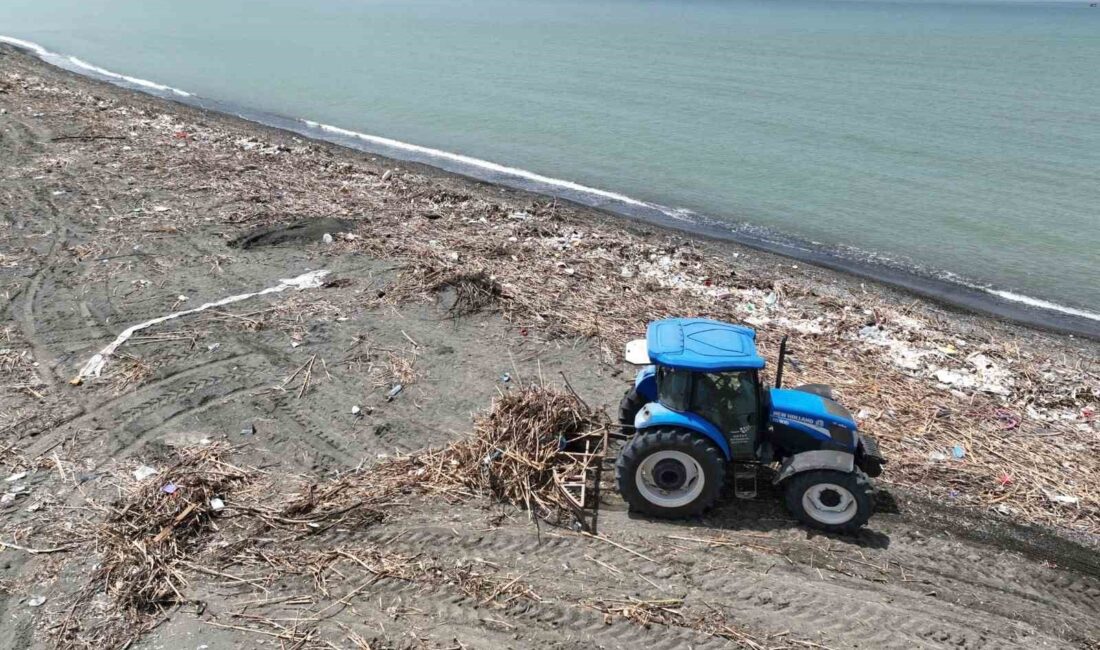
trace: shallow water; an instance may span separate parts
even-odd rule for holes
[[[171,85],[201,96],[471,156],[682,210],[673,214],[772,229],[829,247],[847,246],[932,273],[1072,307],[1100,312],[1100,44],[1100,11],[1082,3],[973,3],[705,0],[313,0],[101,0],[6,0],[0,6],[0,33],[23,38],[110,70]]]

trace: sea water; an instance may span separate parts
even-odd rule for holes
[[[1093,317],[1100,308],[1100,10],[1084,2],[898,2],[812,0],[34,0],[0,2],[0,33],[38,44],[84,70],[115,74],[114,81],[291,118],[331,134],[354,137],[394,155],[411,154],[461,171],[466,166],[594,197],[593,203],[654,206],[687,227],[705,224],[875,263],[991,290],[1005,297]]]

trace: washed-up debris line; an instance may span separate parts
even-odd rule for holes
[[[450,494],[458,498],[486,495],[497,501],[522,507],[541,519],[558,524],[573,522],[593,533],[598,505],[600,476],[611,427],[606,415],[590,407],[573,394],[550,386],[535,384],[501,393],[487,412],[476,417],[472,435],[440,449],[423,451],[407,457],[392,459],[377,470],[393,477],[397,481],[414,483],[418,489]]]
[[[115,169],[141,170],[143,182],[164,192],[204,196],[203,210],[174,206],[169,213],[143,209],[98,232],[97,239],[75,252],[84,260],[138,245],[148,228],[184,229],[214,222],[247,229],[275,224],[285,215],[347,219],[356,225],[319,248],[326,256],[362,252],[405,265],[397,283],[378,292],[376,303],[455,296],[454,315],[493,309],[514,323],[521,335],[591,339],[605,362],[617,365],[622,344],[644,330],[646,321],[673,316],[707,316],[757,327],[761,351],[773,357],[780,337],[790,333],[794,351],[790,382],[831,383],[856,413],[861,428],[876,436],[892,463],[884,479],[946,501],[1096,536],[1100,531],[1100,375],[1095,344],[1046,337],[1023,329],[960,316],[937,307],[757,253],[711,251],[670,234],[636,234],[580,209],[512,194],[479,192],[461,180],[412,172],[288,136],[259,137],[240,128],[186,118],[12,72],[0,74],[12,93],[79,124],[127,136],[126,145],[107,141],[54,142],[58,156],[84,156],[97,162],[84,167],[82,182],[92,187]],[[310,318],[333,318],[361,297],[337,291],[295,306]],[[51,158],[25,174],[48,175]],[[801,372],[799,357],[816,360]],[[956,444],[967,450],[961,459],[952,454]],[[278,209],[268,203],[278,187]]]
[[[758,330],[761,351],[773,359],[781,336],[791,334],[793,353],[789,383],[828,383],[854,405],[860,427],[878,438],[892,463],[884,479],[959,505],[980,506],[1010,518],[1042,522],[1095,535],[1100,533],[1100,370],[1095,358],[1069,356],[1052,342],[1020,340],[945,318],[926,307],[926,314],[873,293],[851,295],[791,269],[745,266],[736,258],[715,256],[666,238],[641,238],[612,228],[579,224],[577,218],[558,206],[538,203],[512,213],[493,203],[472,199],[452,205],[449,219],[371,222],[375,236],[343,241],[345,248],[408,260],[404,273],[384,300],[435,299],[440,279],[474,268],[498,287],[491,306],[517,324],[522,335],[593,339],[607,363],[618,364],[623,344],[643,331],[647,320],[676,316],[702,316],[749,324]],[[410,194],[427,180],[408,174],[397,179]],[[805,371],[798,358],[816,359]],[[969,451],[961,458],[952,453],[957,446]],[[449,252],[459,251],[458,264]]]

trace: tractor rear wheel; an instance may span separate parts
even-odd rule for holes
[[[631,387],[624,395],[620,403],[618,416],[621,427],[623,433],[629,435],[634,433],[634,424],[636,415],[647,402],[646,398],[638,394],[635,388]]]
[[[724,454],[712,441],[692,431],[671,427],[660,427],[638,433],[619,455],[616,465],[616,477],[620,493],[633,510],[661,518],[680,518],[698,515],[713,505],[721,493],[725,479],[726,461]]]
[[[806,525],[829,532],[852,533],[865,524],[873,513],[874,501],[870,482],[866,475],[858,471],[851,473],[829,470],[814,470],[794,475],[787,483],[785,496],[788,508],[797,519]]]

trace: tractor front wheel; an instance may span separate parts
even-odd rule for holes
[[[623,433],[628,435],[633,434],[635,418],[639,412],[646,404],[647,400],[639,394],[635,388],[631,387],[626,392],[621,400],[618,413],[619,421]]]
[[[806,525],[829,532],[852,533],[865,524],[873,513],[874,500],[869,479],[861,472],[848,473],[829,470],[815,470],[794,475],[787,483],[785,496],[788,508],[797,519]]]
[[[689,430],[670,427],[662,427],[639,432],[621,452],[616,463],[616,476],[620,493],[633,510],[661,518],[680,518],[698,515],[713,505],[720,494],[725,480],[726,460],[722,451],[710,440]]]

